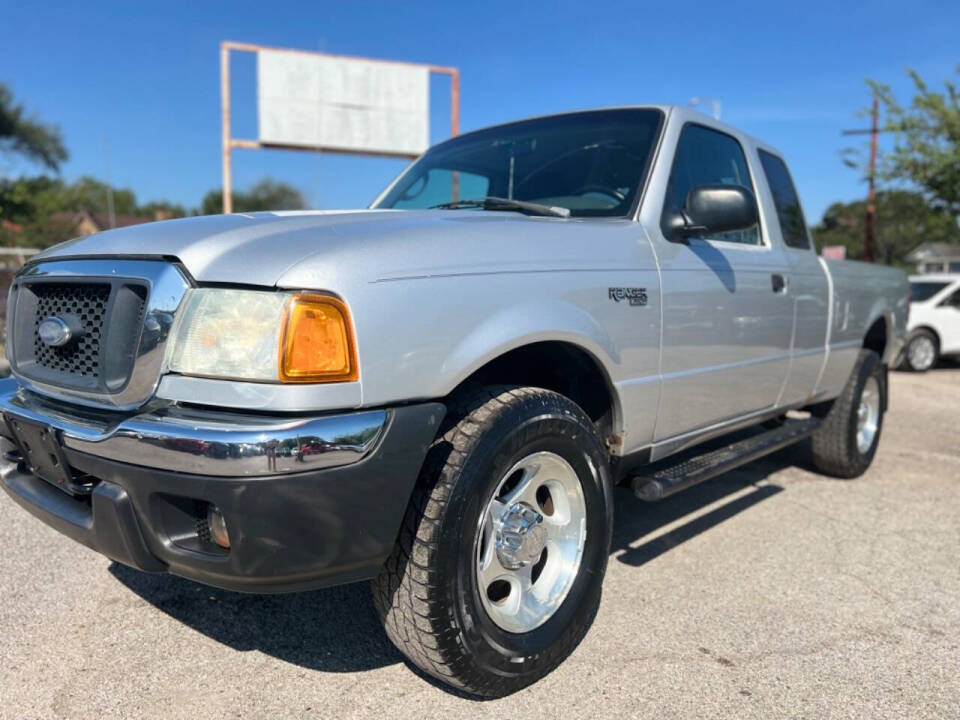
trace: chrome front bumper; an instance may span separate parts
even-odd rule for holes
[[[307,590],[374,577],[391,552],[418,474],[446,410],[442,404],[429,402],[347,414],[291,418],[195,410],[168,406],[126,415],[57,404],[7,381],[0,381],[0,488],[17,504],[55,530],[116,561],[147,572],[166,572],[226,589],[262,593]],[[211,507],[218,509],[228,531],[229,547],[212,543],[207,524]]]
[[[375,410],[340,415],[303,417],[277,417],[165,407],[127,416],[59,405],[23,389],[14,378],[0,380],[0,413],[9,418],[18,418],[48,426],[57,432],[64,448],[107,459],[167,471],[224,477],[246,477],[287,474],[331,468],[355,463],[365,458],[376,444],[388,421],[389,411]]]

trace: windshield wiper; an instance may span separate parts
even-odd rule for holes
[[[471,199],[445,203],[432,206],[428,209],[452,209],[475,208],[487,210],[499,210],[523,212],[531,215],[561,217],[566,218],[570,217],[571,211],[567,208],[492,196],[488,196],[481,199]]]

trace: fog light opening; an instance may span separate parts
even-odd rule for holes
[[[230,541],[225,518],[216,506],[211,505],[208,511],[207,520],[211,540],[217,545],[226,549],[230,549]]]

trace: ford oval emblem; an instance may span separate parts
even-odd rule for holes
[[[38,327],[38,337],[47,345],[53,347],[60,347],[68,343],[72,336],[72,331],[68,324],[62,319],[58,317],[48,317],[41,322]]]

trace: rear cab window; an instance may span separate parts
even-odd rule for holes
[[[809,236],[796,190],[784,161],[776,155],[761,149],[758,152],[761,163],[774,203],[781,235],[786,246],[790,248],[809,250],[811,246]]]

